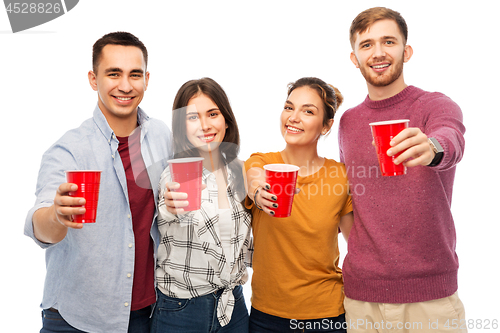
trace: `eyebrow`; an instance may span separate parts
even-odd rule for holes
[[[188,112],[187,111],[186,116],[193,115],[197,115],[200,113],[196,111],[196,112],[191,111],[193,112]],[[221,111],[217,108],[214,108],[207,110],[206,113],[214,111]]]
[[[313,107],[317,109],[319,108],[313,104],[305,104],[301,106],[304,107]]]
[[[105,71],[105,73],[115,72],[119,72],[122,73],[123,71],[122,69],[118,68],[107,68]]]
[[[119,73],[123,73],[123,70],[121,68],[115,67],[117,68],[109,68],[105,70],[106,75],[108,73],[115,72]],[[144,74],[144,71],[141,69],[134,69],[130,71],[132,72],[130,73],[137,73]]]
[[[145,74],[143,73],[145,72],[141,69],[134,69],[130,72],[133,73]]]
[[[396,40],[398,39],[394,36],[383,36],[379,39],[384,40]],[[373,42],[374,39],[370,38],[371,39],[367,39],[360,42],[359,45],[361,45],[371,42]]]
[[[302,108],[313,107],[319,110],[318,107],[313,104],[309,103],[308,104],[304,104],[303,103]],[[287,104],[295,105],[289,100],[288,100],[284,103]]]

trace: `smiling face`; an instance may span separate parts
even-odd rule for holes
[[[329,120],[327,125],[324,125],[324,116],[325,112],[322,100],[316,91],[306,86],[303,86],[292,91],[288,97],[281,115],[281,132],[287,144],[296,145],[316,145],[320,136],[328,131],[333,123],[333,119]]]
[[[133,46],[109,45],[104,46],[97,69],[97,73],[89,71],[89,81],[93,89],[98,92],[98,105],[111,126],[118,121],[125,119],[136,119],[137,115],[137,109],[142,99],[147,88],[149,78],[149,74],[146,70],[146,64],[142,52],[138,47]]]
[[[378,21],[371,25],[368,30],[362,33],[358,33],[354,43],[354,49],[351,55],[351,60],[360,70],[368,85],[369,89],[375,90],[378,88],[387,90],[388,89],[392,90],[397,93],[406,87],[403,76],[403,63],[407,62],[411,57],[413,52],[410,46],[404,44],[404,39],[395,21],[386,19]]]
[[[200,150],[200,153],[217,150],[220,144],[224,139],[226,133],[227,125],[224,117],[216,104],[208,97],[202,93],[195,96],[189,100],[186,111],[186,131],[189,142],[198,149]]]

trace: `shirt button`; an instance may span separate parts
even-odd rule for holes
[[[131,215],[129,214],[126,216],[129,218],[131,218]]]
[[[115,156],[113,155],[111,155],[114,160]]]
[[[128,301],[127,303],[126,301],[124,304],[125,307],[128,307],[129,305]]]
[[[129,248],[132,248],[133,246],[132,242],[131,244],[130,242],[128,245]]]
[[[132,276],[129,272],[127,275],[128,279],[129,278]]]

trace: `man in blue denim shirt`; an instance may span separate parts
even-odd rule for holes
[[[25,233],[46,250],[46,262],[47,272],[42,303],[43,325],[41,332],[149,332],[149,317],[152,305],[156,300],[154,274],[156,251],[159,238],[156,222],[157,187],[160,176],[171,154],[171,132],[163,122],[149,118],[138,106],[148,85],[147,51],[142,42],[129,33],[119,32],[105,35],[93,45],[93,70],[88,73],[90,85],[98,94],[98,102],[92,118],[87,120],[78,128],[68,131],[43,156],[37,184],[35,205],[28,213],[25,224]],[[84,203],[84,199],[69,197],[68,192],[76,189],[77,185],[66,183],[65,170],[102,170],[96,223],[83,225],[72,221],[71,215],[83,214],[85,208],[71,207]]]

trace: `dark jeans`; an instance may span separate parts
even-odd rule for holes
[[[284,332],[288,333],[293,332],[318,332],[325,333],[329,332],[334,333],[346,333],[345,314],[335,317],[324,318],[318,319],[304,320],[288,319],[270,315],[260,311],[252,307],[250,316],[249,333],[277,333]]]
[[[42,318],[43,326],[39,333],[85,333],[85,332],[77,329],[68,324],[62,317],[57,310],[51,308],[42,310]],[[150,322],[151,306],[135,311],[131,311],[128,331],[130,333],[150,333]]]
[[[191,333],[248,333],[248,319],[249,317],[241,285],[237,287],[232,291],[235,299],[235,304],[230,322],[222,328],[217,318],[217,306],[221,291],[202,296],[189,299],[182,299],[169,297],[158,291],[158,300],[154,312],[152,322],[152,333],[172,332]]]

